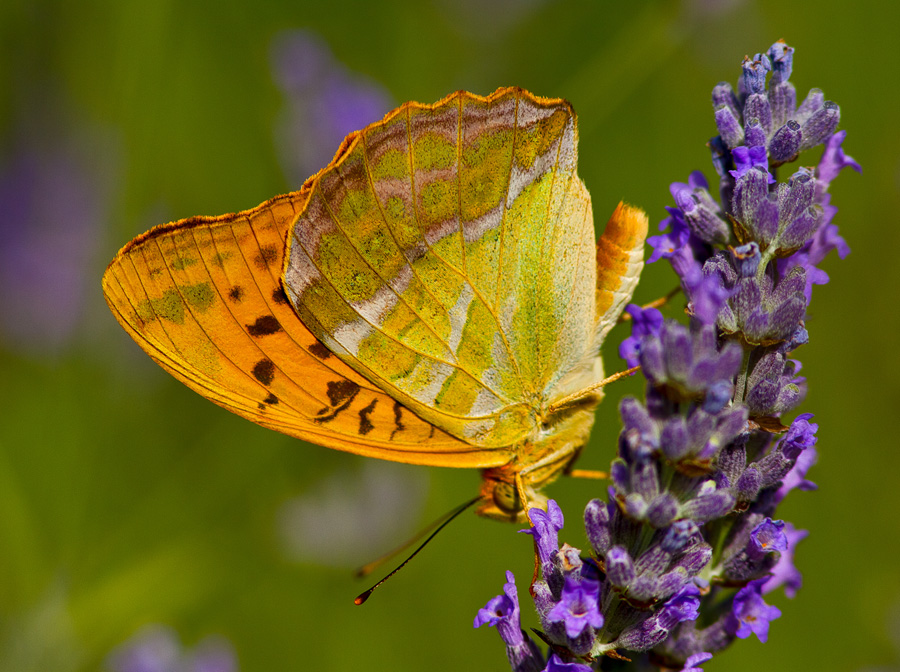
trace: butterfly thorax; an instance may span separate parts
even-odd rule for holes
[[[478,515],[508,522],[528,523],[527,508],[546,508],[547,498],[541,490],[554,481],[571,466],[588,440],[595,416],[595,409],[601,398],[602,394],[593,394],[567,407],[546,415],[534,434],[514,447],[515,457],[503,466],[483,470],[481,493],[483,502],[477,511]]]

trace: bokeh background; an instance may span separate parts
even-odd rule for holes
[[[516,572],[522,594],[531,571],[531,540],[508,526],[466,515],[450,526],[418,558],[360,609],[351,599],[368,585],[350,578],[354,569],[477,492],[478,473],[387,464],[307,445],[253,425],[205,401],[157,368],[120,329],[103,303],[99,277],[120,245],[155,224],[188,216],[239,211],[292,188],[328,162],[344,134],[375,120],[407,99],[431,102],[461,87],[483,94],[510,83],[571,100],[580,116],[580,172],[592,193],[598,226],[621,198],[646,207],[654,225],[665,216],[669,184],[698,168],[713,175],[705,143],[715,133],[709,95],[716,81],[737,81],[741,59],[783,38],[797,48],[793,79],[801,96],[813,86],[841,105],[846,151],[864,166],[864,175],[847,171],[831,186],[839,224],[853,254],[824,262],[832,283],[816,289],[808,323],[812,342],[798,353],[810,385],[804,406],[820,422],[818,492],[793,492],[780,513],[811,534],[796,551],[805,584],[796,599],[773,598],[784,614],[772,627],[768,644],[743,640],[705,666],[710,671],[900,669],[899,453],[895,429],[900,371],[898,355],[900,130],[896,40],[900,13],[895,2],[689,0],[654,3],[570,2],[563,0],[410,0],[406,2],[231,2],[91,0],[76,3],[6,0],[0,4],[0,671],[149,670],[141,662],[191,660],[196,670],[505,670],[507,664],[496,632],[471,629],[476,610],[501,590],[505,569]],[[615,399],[641,390],[637,379],[610,388],[582,467],[603,469],[612,456],[618,425]],[[569,518],[561,538],[583,548],[581,510],[605,485],[567,480],[551,488]],[[648,266],[637,299],[651,301],[675,285],[669,266]],[[609,372],[622,366],[612,346],[605,353]],[[525,626],[537,625],[526,603]]]

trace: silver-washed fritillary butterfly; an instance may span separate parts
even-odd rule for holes
[[[564,100],[539,98],[519,88],[502,88],[486,98],[459,91],[432,105],[408,103],[345,139],[332,162],[295,192],[273,198],[251,210],[217,217],[196,217],[156,227],[124,246],[102,277],[106,300],[121,325],[156,362],[192,389],[225,408],[263,426],[331,448],[399,462],[484,469],[480,515],[523,522],[527,508],[546,504],[540,490],[570,467],[587,440],[602,391],[591,388],[604,377],[599,347],[631,296],[642,267],[647,220],[643,212],[620,203],[596,244],[589,193],[576,173],[577,131],[573,108]],[[553,404],[584,391],[574,403]]]

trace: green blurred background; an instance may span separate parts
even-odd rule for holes
[[[391,465],[307,445],[253,425],[205,401],[157,368],[121,330],[104,305],[99,278],[118,247],[157,222],[244,209],[294,187],[329,160],[344,132],[366,124],[407,99],[431,102],[461,87],[483,94],[511,84],[571,100],[580,116],[580,172],[591,191],[599,225],[621,198],[646,207],[654,227],[670,200],[668,184],[699,168],[712,177],[706,142],[715,132],[708,94],[718,80],[737,81],[741,59],[783,38],[797,49],[793,78],[801,97],[813,86],[841,105],[846,151],[864,166],[864,176],[846,170],[831,188],[839,226],[853,253],[841,262],[834,253],[823,265],[833,282],[815,291],[808,324],[812,342],[798,353],[810,384],[804,409],[820,422],[818,492],[792,494],[780,514],[811,533],[796,553],[805,584],[795,600],[773,597],[784,616],[773,624],[768,644],[743,640],[705,666],[709,670],[855,670],[880,665],[900,669],[900,627],[890,619],[900,604],[898,449],[889,422],[897,413],[900,360],[895,352],[900,276],[897,263],[900,160],[897,3],[831,0],[632,3],[569,2],[561,0],[411,0],[407,2],[142,2],[104,0],[64,3],[5,0],[0,6],[0,661],[2,671],[100,670],[116,664],[109,653],[156,623],[188,649],[210,647],[244,670],[508,670],[496,632],[471,629],[476,610],[501,590],[505,569],[516,572],[521,594],[531,573],[531,540],[508,526],[464,515],[361,609],[351,599],[368,585],[352,580],[350,571],[477,492],[478,473]],[[632,379],[610,389],[582,467],[603,469],[613,454],[618,425],[615,398],[641,390]],[[569,518],[561,538],[584,548],[580,511],[605,485],[565,480],[550,489]],[[648,266],[636,298],[651,301],[675,285],[668,264]],[[607,371],[622,367],[614,346],[606,349]],[[525,603],[525,627],[537,624]]]

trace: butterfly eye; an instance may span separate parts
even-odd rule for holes
[[[505,513],[514,514],[523,510],[523,506],[517,490],[512,484],[502,481],[497,481],[492,492],[492,498],[494,503],[499,509]]]

